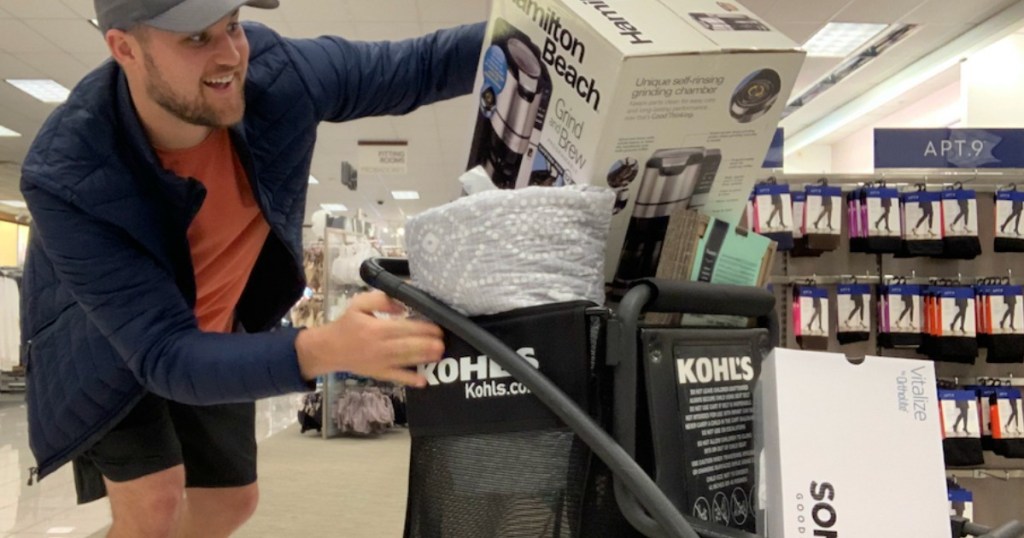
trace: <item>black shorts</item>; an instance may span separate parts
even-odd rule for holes
[[[124,482],[184,464],[187,487],[217,488],[245,486],[256,482],[255,403],[226,404],[209,406],[191,406],[167,400],[148,393],[119,424],[97,443],[72,462],[79,505],[99,499],[107,495],[103,477],[115,482]]]

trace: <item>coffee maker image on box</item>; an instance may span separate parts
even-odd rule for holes
[[[480,92],[480,105],[467,168],[481,165],[497,187],[510,189],[528,184],[532,166],[523,167],[524,158],[532,164],[545,118],[552,87],[550,76],[541,59],[541,51],[529,38],[502,19],[497,19],[491,45],[484,54],[483,83]]]
[[[624,291],[632,280],[655,276],[670,217],[677,209],[687,207],[700,177],[705,150],[701,147],[657,150],[647,161],[625,236],[623,247],[613,282],[613,290]]]
[[[746,77],[738,86],[732,96],[730,103],[730,113],[733,118],[740,123],[749,123],[763,116],[767,113],[776,102],[782,88],[782,83],[780,75],[772,69],[761,69]]]
[[[700,177],[693,191],[688,207],[692,209],[698,209],[706,205],[709,196],[719,169],[722,160],[722,156],[719,149],[705,149],[701,165],[701,170]]]

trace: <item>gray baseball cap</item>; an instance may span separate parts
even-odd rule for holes
[[[271,9],[278,7],[279,0],[94,0],[94,5],[100,29],[104,32],[112,28],[127,30],[137,24],[143,24],[167,31],[186,33],[198,32],[208,27],[226,15],[244,5],[260,8]]]

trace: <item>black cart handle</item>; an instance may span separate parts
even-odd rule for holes
[[[522,383],[546,406],[578,435],[601,459],[647,511],[660,527],[658,535],[667,538],[700,538],[691,526],[642,468],[634,461],[610,435],[545,376],[533,368],[503,342],[458,312],[404,281],[394,273],[408,275],[407,260],[373,258],[364,261],[360,269],[361,276],[368,284],[401,301],[454,334],[492,359]]]
[[[965,526],[965,531],[970,535],[980,536],[978,538],[1019,538],[1024,535],[1024,525],[1015,520],[1003,525],[995,529],[989,529],[985,527],[968,522]]]
[[[633,285],[646,285],[651,287],[651,296],[644,307],[646,311],[691,314],[724,315],[748,317],[759,317],[767,315],[774,310],[775,296],[765,289],[746,286],[650,278],[636,281]]]

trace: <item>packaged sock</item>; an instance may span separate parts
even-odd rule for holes
[[[822,350],[827,349],[830,332],[829,319],[829,294],[827,288],[810,284],[794,286],[793,323],[797,343],[804,349]]]
[[[1022,393],[1020,388],[1014,387],[996,387],[995,392],[995,402],[991,408],[991,425],[993,442],[995,446],[994,452],[1008,458],[1024,458],[1024,411],[1022,411],[1021,401]]]
[[[866,214],[867,236],[865,244],[866,252],[875,253],[898,253],[902,246],[899,210],[899,192],[895,189],[882,185],[870,186],[864,191],[864,210]]]
[[[833,251],[839,247],[841,234],[842,196],[841,188],[828,185],[824,179],[819,185],[810,185],[805,188],[804,223],[803,233],[809,249],[816,251]]]
[[[973,287],[960,285],[928,286],[929,299],[926,303],[928,326],[928,331],[922,351],[935,361],[971,364],[975,362],[978,351],[976,326],[975,293]]]
[[[978,339],[979,347],[987,348],[986,361],[990,363],[1024,363],[1024,303],[1022,303],[1022,286],[1009,285],[1008,279],[1000,278],[998,283],[987,283],[976,285],[978,304]]]
[[[880,287],[880,319],[878,335],[879,345],[887,348],[910,347],[920,346],[923,342],[923,309],[922,286],[913,284],[905,284],[903,279]]]
[[[866,228],[863,207],[864,188],[859,188],[849,193],[846,199],[849,245],[850,252],[867,252],[867,245]]]
[[[812,249],[808,245],[804,230],[806,219],[805,209],[806,205],[806,193],[802,191],[796,191],[791,193],[791,197],[793,206],[793,213],[796,223],[793,228],[794,246],[789,255],[795,257],[818,257],[824,252]]]
[[[966,190],[959,186],[945,190],[941,194],[944,228],[943,233],[944,250],[940,257],[954,259],[973,259],[982,253],[978,233],[977,206],[976,193],[972,190]]]
[[[842,344],[847,344],[869,340],[871,325],[871,287],[866,284],[839,284],[837,291],[838,322],[837,331],[837,339]]]
[[[943,253],[944,245],[942,234],[941,201],[941,194],[937,192],[927,192],[922,185],[912,192],[906,192],[901,195],[901,206],[903,239],[902,250],[896,257],[938,256]]]
[[[979,412],[979,427],[981,431],[981,438],[983,450],[995,452],[996,448],[992,436],[992,430],[991,409],[992,405],[996,400],[996,387],[985,385],[974,385],[965,387],[965,390],[971,390],[976,392]]]
[[[995,228],[994,251],[999,252],[1024,252],[1024,230],[1021,226],[1021,218],[1024,207],[1024,192],[1018,192],[1015,184],[1006,189],[1000,189],[995,195]]]
[[[793,230],[793,215],[789,184],[777,184],[773,178],[755,186],[754,195],[754,214],[756,218],[756,232],[768,237],[777,243],[777,251],[789,251],[794,247]]]
[[[984,463],[984,457],[981,442],[976,395],[974,391],[950,389],[939,389],[940,415],[943,432],[943,446],[945,461],[948,466],[962,466],[979,465]]]

